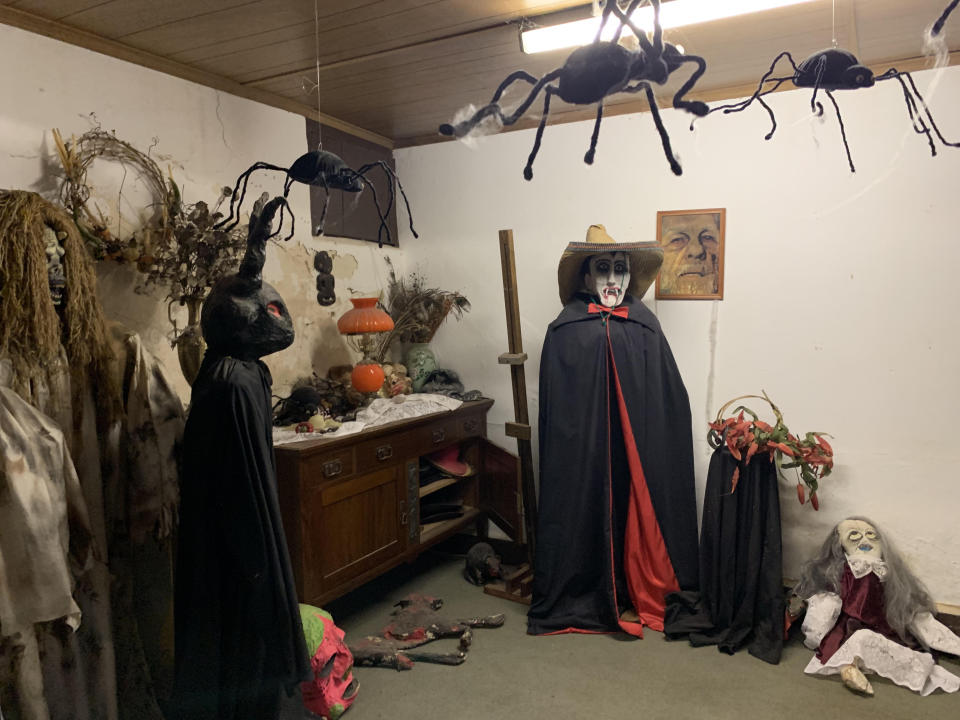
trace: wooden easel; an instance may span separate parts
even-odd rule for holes
[[[523,351],[517,290],[515,261],[512,230],[500,230],[499,236],[507,327],[509,352],[499,355],[498,363],[510,365],[515,414],[515,422],[506,422],[505,434],[516,439],[520,458],[521,491],[527,552],[527,561],[500,583],[488,583],[484,589],[486,593],[529,605],[533,578],[532,565],[534,554],[537,511],[531,447],[531,429],[529,422],[524,364],[528,355]]]

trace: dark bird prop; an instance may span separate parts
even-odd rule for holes
[[[822,90],[830,100],[835,110],[850,170],[855,171],[839,106],[832,92],[838,90],[853,90],[871,87],[878,81],[895,79],[900,83],[911,123],[915,132],[926,137],[933,157],[937,154],[933,134],[946,146],[959,147],[960,143],[949,142],[944,138],[936,124],[931,113],[910,74],[891,68],[881,75],[875,76],[872,70],[861,64],[852,53],[838,48],[831,48],[814,53],[797,65],[788,51],[781,52],[774,60],[767,72],[763,75],[754,94],[745,100],[732,104],[716,106],[710,109],[708,114],[721,110],[726,114],[743,111],[756,101],[766,110],[773,126],[763,139],[770,140],[778,127],[772,108],[762,98],[777,90],[783,83],[792,82],[796,87],[813,89],[810,103],[812,112],[819,117],[823,115],[823,106],[816,98]],[[780,77],[772,77],[779,62],[784,57],[789,61],[793,69],[793,74]]]
[[[512,73],[498,87],[489,104],[479,109],[468,119],[455,124],[443,123],[438,129],[442,135],[464,137],[485,120],[492,117],[505,126],[514,124],[528,109],[542,91],[544,95],[543,109],[534,144],[523,172],[525,179],[532,180],[532,166],[540,148],[543,133],[549,115],[551,98],[555,95],[567,103],[579,105],[597,105],[597,114],[589,148],[584,157],[584,163],[593,164],[605,99],[619,93],[644,93],[663,146],[664,152],[674,174],[682,175],[682,169],[674,154],[655,99],[652,84],[663,85],[676,70],[688,63],[696,65],[695,71],[673,97],[673,107],[700,116],[707,115],[708,107],[704,102],[683,100],[706,70],[706,62],[699,56],[682,54],[676,46],[664,42],[659,18],[660,0],[651,0],[654,14],[654,27],[651,39],[631,21],[630,16],[642,0],[632,0],[626,10],[621,10],[615,0],[607,0],[602,13],[600,26],[593,42],[572,52],[562,67],[548,73],[539,79],[522,70]],[[523,81],[533,86],[524,101],[510,114],[504,114],[499,101],[507,88],[517,81]],[[633,52],[617,43],[625,25],[635,34],[639,42],[639,49]],[[611,41],[600,40],[602,31],[611,13],[620,22]]]
[[[255,163],[238,177],[231,199],[229,216],[214,227],[229,230],[239,222],[240,210],[244,200],[250,175],[261,169],[286,173],[283,197],[287,197],[293,182],[324,188],[324,204],[319,222],[314,231],[314,235],[322,234],[329,201],[329,193],[333,190],[355,193],[370,189],[380,220],[378,231],[378,246],[382,247],[385,233],[387,242],[391,240],[387,219],[393,207],[395,196],[393,186],[395,182],[402,196],[407,212],[411,234],[418,237],[413,225],[409,203],[399,179],[391,167],[382,160],[366,164],[356,169],[351,168],[338,156],[328,151],[316,150],[300,155],[288,169],[261,161]],[[382,207],[375,188],[366,175],[377,167],[383,170],[388,179],[389,197],[385,212]],[[283,207],[277,228],[271,237],[279,235],[283,222]],[[293,215],[291,211],[291,227],[286,239],[292,238],[294,231]]]

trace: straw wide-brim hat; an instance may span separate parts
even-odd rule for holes
[[[570,242],[561,256],[558,267],[558,283],[561,303],[565,305],[572,300],[576,293],[584,289],[581,269],[585,259],[592,255],[606,253],[624,252],[630,259],[630,281],[626,292],[640,299],[655,279],[663,261],[663,250],[656,242],[632,242],[618,243],[608,235],[603,225],[591,225],[587,230],[585,242]]]

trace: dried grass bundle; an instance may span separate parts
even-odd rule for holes
[[[458,321],[470,307],[470,301],[458,292],[427,287],[422,275],[413,272],[408,278],[398,278],[391,262],[387,259],[389,270],[386,309],[394,321],[395,329],[381,337],[374,355],[378,362],[383,362],[394,341],[409,343],[429,343],[442,323],[451,313]]]
[[[11,362],[15,383],[26,384],[43,377],[57,360],[62,343],[72,370],[86,373],[94,383],[98,402],[110,416],[119,408],[119,387],[112,368],[114,356],[108,339],[106,322],[97,296],[95,269],[74,222],[64,211],[34,193],[22,191],[0,191],[0,355]],[[45,225],[64,236],[66,287],[62,316],[58,314],[50,296],[43,229]]]

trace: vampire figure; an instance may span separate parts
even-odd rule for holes
[[[673,357],[655,315],[639,301],[659,270],[664,255],[656,243],[615,243],[599,224],[589,228],[586,241],[569,243],[557,268],[563,311],[548,328],[543,345],[539,378],[540,498],[532,603],[527,620],[530,634],[623,631],[641,637],[643,625],[662,631],[665,595],[680,588],[691,589],[697,586],[697,526],[689,400]]]
[[[284,199],[262,197],[251,214],[247,250],[237,274],[223,278],[214,286],[202,310],[201,326],[208,348],[192,390],[190,413],[185,427],[175,601],[175,689],[171,716],[183,720],[269,720],[278,716],[281,690],[291,691],[311,674],[297,600],[279,509],[271,429],[271,374],[260,358],[288,347],[294,339],[293,323],[278,292],[261,278],[271,221]]]

